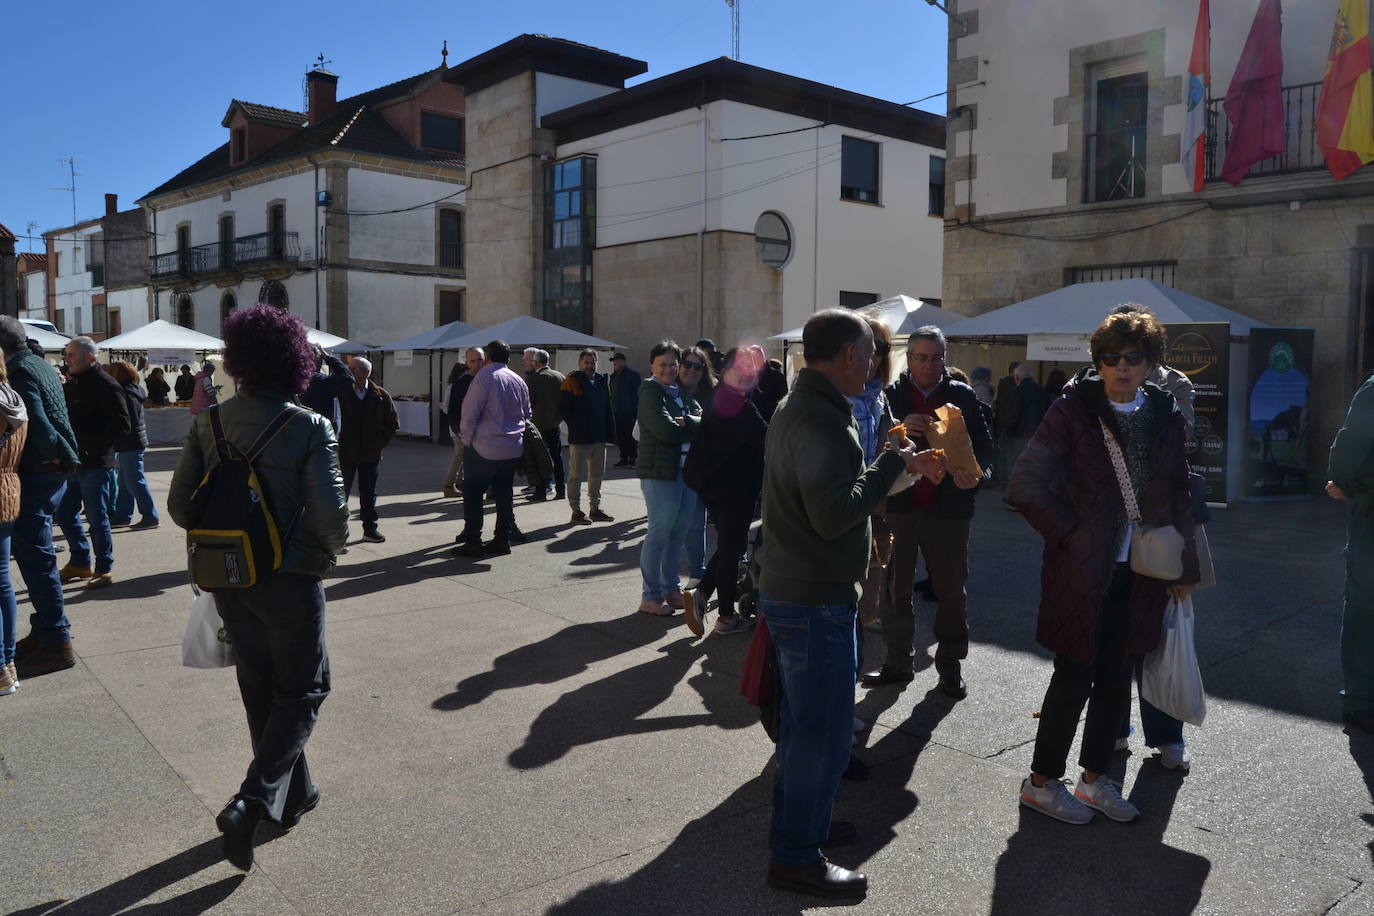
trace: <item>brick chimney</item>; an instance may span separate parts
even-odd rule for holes
[[[334,112],[336,108],[336,95],[338,76],[318,67],[306,74],[308,90],[308,117],[310,126],[315,126]]]
[[[118,213],[117,202],[117,194],[107,193],[104,195],[105,203],[105,216],[114,215]]]

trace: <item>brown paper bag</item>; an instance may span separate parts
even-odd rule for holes
[[[939,448],[945,451],[947,472],[952,473],[957,470],[963,470],[980,479],[983,475],[983,470],[978,462],[960,409],[954,405],[943,405],[935,409],[936,419],[926,425],[925,437],[932,448]]]

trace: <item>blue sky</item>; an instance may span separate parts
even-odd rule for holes
[[[232,98],[296,109],[302,108],[302,77],[322,51],[339,76],[341,98],[438,66],[442,41],[447,38],[452,65],[523,33],[542,33],[586,43],[649,62],[647,80],[730,53],[730,11],[724,0],[636,0],[629,2],[440,3],[426,0],[389,4],[343,0],[322,4],[246,1],[230,4],[153,2],[115,3],[76,0],[60,8],[25,2],[6,11],[7,51],[1,58],[0,222],[22,237],[35,222],[34,234],[72,224],[71,195],[51,189],[69,185],[63,156],[76,156],[77,219],[99,216],[105,192],[118,194],[121,209],[226,140],[220,122]],[[946,18],[922,0],[865,0],[843,4],[805,0],[742,0],[741,60],[900,103],[945,89]],[[945,100],[940,96],[919,106],[943,114]]]

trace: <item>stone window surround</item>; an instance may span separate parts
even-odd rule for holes
[[[1180,134],[1163,135],[1163,114],[1166,107],[1183,103],[1183,79],[1181,74],[1165,76],[1165,29],[1143,32],[1069,49],[1069,94],[1053,100],[1053,124],[1068,126],[1068,148],[1051,154],[1051,179],[1066,179],[1065,202],[1067,206],[1084,205],[1086,184],[1092,177],[1085,174],[1085,146],[1093,97],[1093,67],[1137,55],[1143,58],[1149,86],[1146,129],[1145,198],[1161,196],[1163,165],[1179,161],[1181,142]]]
[[[436,284],[433,293],[433,313],[435,326],[439,325],[441,318],[441,293],[460,293],[460,306],[458,320],[462,320],[466,317],[467,307],[466,286]]]

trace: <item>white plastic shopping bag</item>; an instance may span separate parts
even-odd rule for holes
[[[182,645],[182,666],[196,668],[220,668],[232,666],[235,662],[233,649],[211,594],[192,588],[196,596],[192,605]]]
[[[1144,657],[1142,675],[1142,696],[1154,706],[1172,717],[1196,726],[1202,725],[1206,712],[1206,700],[1195,649],[1193,600],[1190,596],[1177,603],[1171,597],[1165,610],[1163,631],[1158,646]]]

